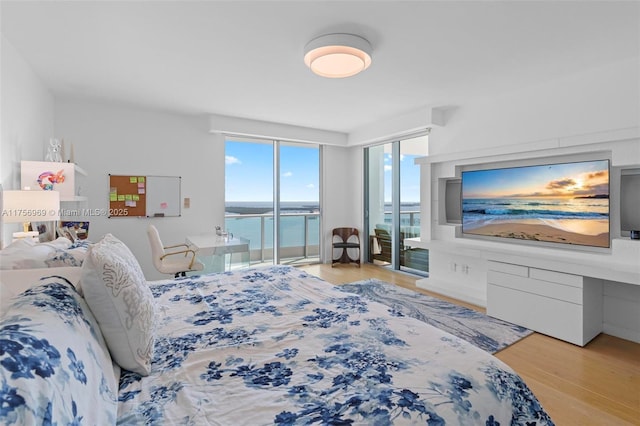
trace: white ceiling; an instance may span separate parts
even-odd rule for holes
[[[349,133],[355,129],[426,106],[464,105],[470,99],[509,91],[624,59],[640,55],[640,2],[550,1],[252,1],[1,1],[1,33],[21,54],[55,95],[106,99],[189,114],[221,114]],[[373,46],[373,65],[362,74],[344,79],[325,79],[312,74],[303,63],[303,47],[315,36],[333,32],[351,32],[367,38]]]

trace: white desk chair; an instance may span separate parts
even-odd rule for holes
[[[174,277],[185,276],[187,272],[203,270],[204,266],[201,262],[196,259],[196,252],[186,244],[181,244],[169,246],[163,246],[156,227],[153,225],[149,225],[147,233],[151,247],[153,263],[157,270],[162,273],[169,274],[174,274]]]

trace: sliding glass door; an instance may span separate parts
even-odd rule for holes
[[[420,136],[365,148],[365,223],[369,235],[368,246],[368,260],[375,264],[398,270],[405,270],[422,273],[428,273],[428,251],[419,249],[409,249],[404,246],[404,238],[420,237],[420,169],[414,162],[415,158],[427,155],[427,136]]]
[[[366,202],[365,209],[366,227],[369,237],[369,262],[385,266],[392,265],[396,251],[393,237],[392,204],[392,157],[391,153],[392,143],[365,148],[365,170]]]
[[[251,263],[306,263],[319,261],[320,209],[320,149],[318,145],[271,141],[227,138],[225,145],[226,168],[225,173],[225,227],[233,234],[250,240]]]
[[[297,144],[283,141],[279,145],[279,194],[277,198],[279,202],[279,263],[283,263],[319,261],[320,221],[320,146],[307,144]]]

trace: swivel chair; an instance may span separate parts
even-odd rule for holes
[[[180,244],[169,246],[163,246],[157,228],[153,225],[149,225],[147,232],[151,248],[153,264],[158,271],[165,274],[173,274],[176,278],[180,276],[186,276],[186,272],[199,271],[203,270],[204,266],[201,262],[196,259],[196,252],[186,244]]]

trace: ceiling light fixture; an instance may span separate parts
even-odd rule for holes
[[[304,63],[316,74],[324,77],[333,78],[342,78],[355,75],[366,69],[370,66],[372,49],[370,43],[365,39],[359,36],[351,34],[337,33],[339,34],[330,34],[321,36],[310,41],[305,47]]]

